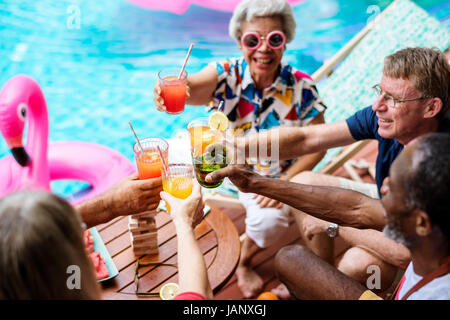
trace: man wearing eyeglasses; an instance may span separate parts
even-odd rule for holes
[[[382,274],[381,290],[386,289],[393,281],[397,267],[404,268],[409,261],[409,251],[404,247],[389,240],[376,230],[381,230],[385,223],[380,201],[373,198],[378,197],[383,180],[388,176],[391,164],[406,145],[420,136],[433,132],[450,132],[450,101],[449,97],[450,67],[443,53],[432,49],[422,48],[408,48],[399,51],[385,58],[383,73],[380,84],[375,86],[378,97],[373,105],[357,112],[349,118],[335,123],[299,128],[277,128],[264,133],[250,136],[236,143],[248,155],[251,145],[268,142],[268,151],[272,150],[270,136],[278,138],[280,159],[286,159],[335,147],[348,145],[358,140],[373,139],[378,140],[378,155],[376,163],[376,186],[375,193],[368,191],[369,196],[363,195],[360,189],[344,179],[308,172],[299,174],[288,182],[279,181],[272,183],[247,172],[242,166],[234,166],[214,172],[207,177],[208,182],[228,176],[243,192],[253,192],[271,197],[287,204],[293,208],[306,244],[315,253],[344,273],[365,284],[368,278],[367,267],[373,265],[379,266]],[[344,239],[350,246],[339,261],[334,261],[333,244],[336,237]],[[375,230],[361,230],[344,226],[377,229]]]

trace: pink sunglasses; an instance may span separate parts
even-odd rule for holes
[[[279,49],[283,47],[286,41],[286,37],[283,32],[279,31],[271,31],[266,37],[262,37],[256,32],[248,32],[243,35],[241,39],[241,42],[244,47],[250,50],[255,50],[259,48],[262,44],[262,39],[266,40],[267,46],[274,50]]]

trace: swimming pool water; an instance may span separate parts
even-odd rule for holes
[[[182,16],[166,12],[141,9],[123,0],[95,1],[82,0],[62,1],[27,1],[3,0],[0,4],[0,86],[17,73],[29,74],[39,82],[45,95],[49,111],[50,131],[50,141],[75,140],[99,143],[117,150],[133,161],[132,146],[134,140],[127,123],[131,121],[139,137],[152,136],[168,138],[194,118],[207,115],[203,107],[188,107],[184,113],[174,116],[156,111],[153,105],[153,85],[157,78],[158,71],[164,67],[181,65],[190,42],[196,43],[186,69],[189,74],[201,70],[207,63],[240,54],[235,43],[228,35],[228,23],[232,13],[213,10],[193,5]],[[321,0],[308,0],[294,7],[297,24],[297,32],[295,40],[289,44],[284,59],[298,68],[311,74],[327,59],[331,57],[371,19],[391,2],[386,0],[369,1]],[[450,1],[434,0],[418,0],[414,1],[446,25],[450,26]],[[56,192],[69,193],[79,188],[70,183],[62,186],[56,185]],[[9,153],[4,140],[0,139],[0,158]]]

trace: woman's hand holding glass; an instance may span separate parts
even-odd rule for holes
[[[166,201],[170,206],[170,215],[175,225],[175,227],[180,226],[188,226],[193,228],[200,223],[203,218],[203,214],[204,204],[203,202],[201,188],[197,181],[194,178],[193,183],[193,189],[191,194],[188,198],[184,199],[180,199],[173,196],[166,192],[161,192],[160,195],[162,200]]]
[[[153,94],[154,94],[153,100],[157,110],[162,112],[166,112],[166,107],[164,104],[164,100],[162,96],[161,95],[161,85],[159,81],[159,80],[155,82]],[[190,96],[190,89],[188,85],[186,85],[186,98],[189,98]]]

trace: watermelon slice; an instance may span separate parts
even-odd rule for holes
[[[109,277],[109,273],[103,258],[101,256],[99,252],[92,252],[89,256],[91,260],[93,263],[97,279],[99,280],[102,279]]]
[[[84,233],[84,243],[86,252],[89,256],[90,253],[94,252],[94,243],[93,238],[91,235],[90,230],[86,230]]]
[[[105,279],[105,278],[109,277],[109,272],[107,268],[103,258],[98,251],[94,251],[94,241],[92,236],[91,235],[90,230],[86,230],[84,233],[83,237],[85,248],[86,253],[92,261],[96,275],[97,280]]]

